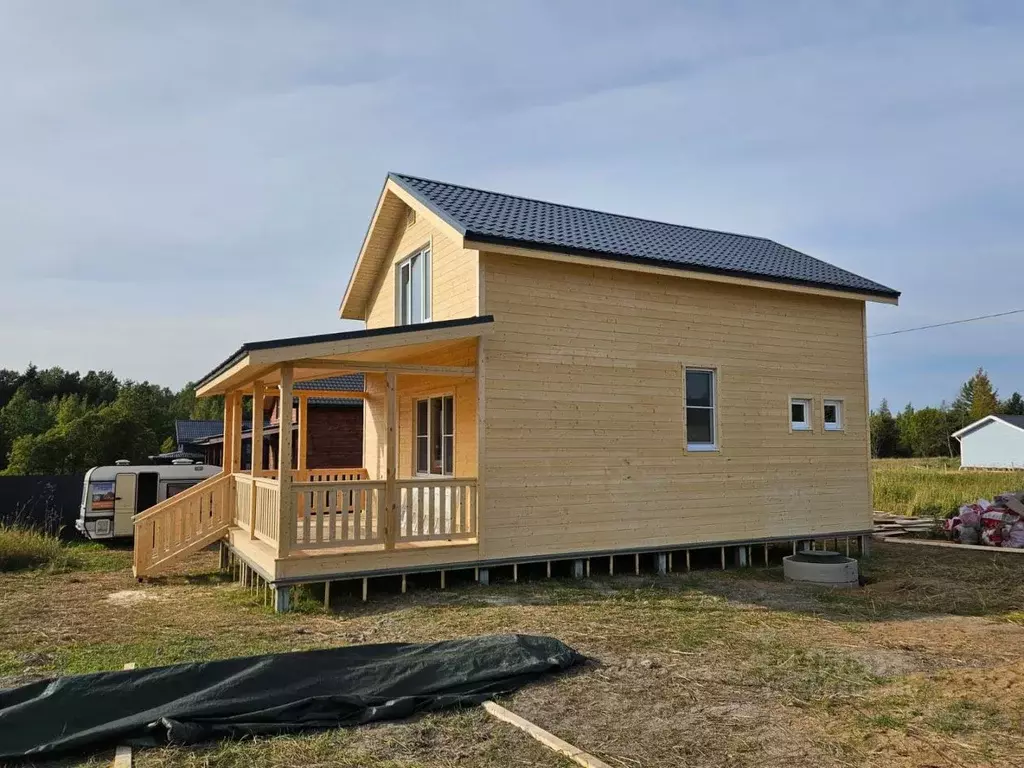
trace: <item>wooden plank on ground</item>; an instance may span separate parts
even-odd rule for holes
[[[563,755],[584,768],[611,768],[608,764],[566,742],[547,731],[493,702],[489,701],[482,704],[485,710],[498,719],[511,724],[527,733],[542,744],[556,752]]]
[[[965,550],[982,551],[997,554],[1024,554],[1024,549],[1003,547],[996,547],[981,545],[975,545],[961,544],[953,542],[922,539],[894,539],[887,536],[882,538],[888,543],[907,545],[927,546]]]
[[[112,764],[112,768],[132,768],[133,760],[132,747],[125,745],[120,745],[116,747],[115,754]],[[124,665],[123,670],[131,670],[136,668],[136,664],[132,661]]]

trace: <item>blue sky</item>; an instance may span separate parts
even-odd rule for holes
[[[175,386],[202,375],[245,340],[341,330],[337,306],[385,174],[393,170],[638,216],[767,236],[904,291],[901,307],[870,306],[871,333],[1024,306],[1017,284],[1024,258],[1020,224],[1024,219],[1024,4],[932,0],[892,2],[480,2],[366,3],[322,2],[75,2],[8,0],[0,6],[0,257],[5,291],[0,307],[0,364],[102,368]],[[1024,388],[1024,315],[870,341],[871,399],[920,405],[947,399],[980,364],[1003,393]]]

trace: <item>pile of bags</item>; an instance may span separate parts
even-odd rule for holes
[[[963,544],[976,544],[999,547],[1024,548],[1024,492],[999,494],[992,502],[980,498],[976,503],[961,506],[956,514],[945,521],[944,529],[953,540]]]

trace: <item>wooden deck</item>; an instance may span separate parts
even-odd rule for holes
[[[293,470],[287,487],[291,504],[281,505],[281,479],[242,472],[220,475],[146,512],[137,519],[136,576],[154,575],[162,565],[197,547],[223,538],[268,581],[318,574],[439,564],[478,556],[477,478],[424,477],[393,481],[394,499],[389,518],[386,480],[368,480],[364,468]],[[294,510],[295,520],[286,520],[284,510]],[[282,531],[287,538],[282,547]]]

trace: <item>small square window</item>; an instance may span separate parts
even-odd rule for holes
[[[811,401],[807,399],[791,399],[790,403],[791,415],[791,429],[795,431],[805,431],[811,429],[810,417],[811,409]]]
[[[835,431],[843,429],[842,422],[842,402],[838,400],[825,400],[823,404],[823,421],[825,430]]]

